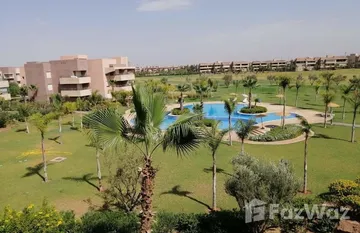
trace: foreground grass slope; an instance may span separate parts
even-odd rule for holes
[[[87,205],[84,201],[89,198],[95,202],[99,202],[98,192],[92,183],[96,184],[96,169],[94,149],[88,146],[85,136],[80,131],[71,130],[69,125],[63,125],[63,135],[64,144],[61,145],[52,140],[46,140],[46,152],[49,160],[60,155],[67,158],[64,162],[53,164],[48,167],[50,182],[45,184],[34,170],[29,171],[28,167],[33,167],[41,162],[40,143],[40,136],[33,127],[30,135],[23,132],[16,132],[16,128],[0,133],[0,184],[3,190],[0,194],[0,208],[10,205],[16,208],[20,208],[30,203],[38,204],[45,198],[63,209],[73,209],[80,213],[86,211]],[[177,158],[175,153],[159,153],[155,155],[154,161],[159,170],[155,185],[154,205],[157,210],[163,209],[176,212],[204,212],[211,203],[211,159],[210,152],[204,147],[185,158]],[[342,178],[351,179],[360,174],[360,148],[358,143],[354,144],[349,143],[350,127],[330,126],[327,130],[318,126],[314,129],[317,135],[310,139],[309,150],[309,188],[313,194],[318,194],[327,190],[327,185],[333,180]],[[253,156],[270,161],[285,159],[292,163],[298,176],[302,178],[303,154],[303,142],[291,145],[279,146],[245,145],[245,150]],[[234,200],[224,192],[224,183],[227,178],[227,173],[232,173],[231,159],[240,152],[240,144],[236,143],[231,147],[224,145],[219,149],[218,158],[218,206],[223,209],[231,209],[237,206]],[[57,125],[54,121],[46,138],[53,138],[57,136]],[[106,177],[106,166],[103,161],[103,172]],[[360,132],[357,136],[357,141],[360,142]]]

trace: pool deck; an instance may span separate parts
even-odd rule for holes
[[[298,115],[303,116],[308,122],[312,124],[317,123],[322,123],[325,121],[323,116],[320,115],[324,113],[312,110],[298,108],[291,106],[286,106],[286,113],[294,113]],[[288,140],[272,142],[259,142],[246,140],[245,143],[251,144],[272,145],[279,145],[290,144],[300,142],[305,139],[304,135],[300,136],[300,137]],[[262,106],[267,108],[269,113],[280,113],[283,109],[283,105],[266,103],[261,103],[257,106]],[[281,120],[265,121],[263,126],[274,125],[281,125]],[[290,119],[286,119],[285,124],[296,124],[301,122],[298,118],[292,118]],[[166,106],[166,111],[170,111],[174,108],[179,107],[179,104],[171,104]],[[235,132],[231,130],[232,141],[240,141]],[[207,104],[222,104],[222,101],[209,101],[203,103]],[[130,109],[125,114],[126,119],[130,120]],[[184,104],[184,106],[194,104],[199,102],[189,102]],[[228,140],[228,135],[224,136],[224,140]],[[328,117],[329,122],[333,117]],[[261,126],[261,123],[255,125],[257,126]],[[240,101],[238,104],[242,104]]]

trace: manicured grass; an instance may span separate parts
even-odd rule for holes
[[[63,138],[64,144],[60,145],[51,140],[46,140],[46,149],[48,160],[58,156],[67,157],[66,161],[48,166],[50,182],[45,184],[38,175],[23,177],[28,171],[26,167],[31,167],[41,162],[40,147],[40,135],[32,127],[30,136],[23,132],[18,132],[14,129],[0,133],[0,173],[1,179],[0,184],[3,190],[0,194],[0,209],[9,204],[16,208],[21,208],[30,203],[39,204],[45,197],[60,208],[65,209],[74,209],[79,213],[86,211],[87,206],[84,201],[89,198],[99,203],[98,191],[90,183],[96,184],[96,169],[94,149],[88,146],[86,138],[81,132],[72,130],[69,125],[64,125],[63,129],[64,133]],[[189,156],[181,158],[177,157],[174,152],[165,152],[160,151],[154,155],[155,164],[159,169],[155,183],[154,207],[158,210],[163,209],[176,212],[206,212],[206,205],[211,205],[211,173],[206,170],[211,168],[211,157],[207,148],[201,148]],[[330,126],[327,130],[318,126],[313,130],[319,135],[310,139],[309,154],[309,187],[314,195],[326,191],[328,183],[336,179],[352,179],[360,174],[360,147],[358,143],[352,144],[348,142],[351,128]],[[245,150],[253,156],[270,161],[285,159],[292,163],[297,175],[301,180],[303,161],[303,143],[280,146],[246,145]],[[224,192],[224,184],[228,176],[226,173],[232,173],[231,159],[239,153],[240,145],[236,143],[232,147],[225,145],[221,146],[218,153],[218,167],[222,169],[218,176],[218,203],[220,208],[228,209],[237,208],[235,200]],[[45,138],[51,138],[58,135],[55,121]],[[86,174],[92,174],[88,183],[83,179]],[[103,165],[103,175],[107,175],[105,165]],[[360,141],[360,132],[357,136],[357,141]]]

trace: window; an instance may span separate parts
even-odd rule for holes
[[[48,84],[48,85],[47,87],[50,92],[51,90],[52,92],[53,88],[52,84]]]
[[[46,72],[46,78],[49,78],[50,80],[51,76],[51,72]]]

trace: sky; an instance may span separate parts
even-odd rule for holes
[[[304,0],[300,1],[278,0],[246,0],[86,0],[1,0],[0,31],[0,66],[20,66],[28,61],[42,61],[55,60],[64,55],[85,54],[92,58],[101,58],[119,56],[128,56],[131,63],[137,66],[195,64],[200,62],[261,60],[276,59],[288,59],[307,56],[340,55],[360,52],[360,43],[359,16],[360,0],[331,1],[327,0]]]

